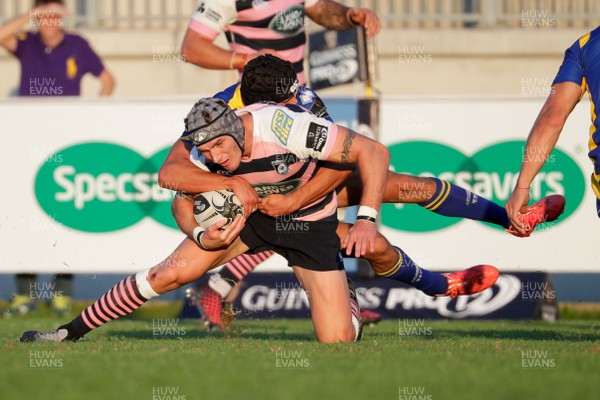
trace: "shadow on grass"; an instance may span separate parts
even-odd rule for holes
[[[129,330],[111,330],[104,335],[109,338],[115,338],[120,337],[130,339],[142,339],[164,341],[198,339],[210,339],[214,338],[227,339],[247,339],[267,341],[275,340],[280,341],[312,341],[316,340],[313,334],[292,333],[278,332],[254,332],[247,330],[234,330],[225,333],[221,332],[208,332],[202,329],[186,329],[185,332],[164,334],[155,334],[151,331],[139,330],[135,331]]]

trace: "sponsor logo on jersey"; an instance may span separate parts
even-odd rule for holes
[[[327,108],[324,103],[321,99],[317,97],[312,106],[310,110],[313,114],[317,116],[322,118],[326,118],[330,116],[329,115]]]
[[[306,105],[312,102],[315,97],[315,93],[305,88],[301,93],[300,92],[299,98],[301,105]]]
[[[274,114],[271,123],[271,129],[274,134],[283,145],[287,145],[288,140],[292,125],[294,120],[288,115],[280,109],[277,109]]]
[[[285,175],[289,173],[289,167],[286,161],[284,160],[276,160],[271,162],[271,163],[278,174]]]
[[[328,134],[328,127],[326,126],[311,122],[308,130],[306,142],[306,147],[311,148],[320,153],[323,149],[327,140]]]
[[[222,19],[222,15],[213,9],[209,7],[206,7],[205,3],[203,1],[197,9],[197,12],[204,15],[207,19],[215,23],[217,23]]]
[[[269,30],[283,36],[293,36],[303,30],[304,26],[304,5],[298,5],[278,12],[274,16],[269,25]]]
[[[296,179],[284,182],[276,183],[254,184],[252,185],[255,190],[260,198],[265,197],[272,194],[281,194],[283,195],[288,194],[294,191],[299,187],[301,183],[300,179]]]

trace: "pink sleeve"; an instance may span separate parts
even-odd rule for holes
[[[210,40],[214,40],[218,36],[220,32],[214,30],[198,21],[194,19],[192,19],[187,28],[209,38]]]

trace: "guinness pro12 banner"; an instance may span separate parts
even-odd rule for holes
[[[327,30],[311,34],[309,38],[309,86],[315,90],[360,81],[370,80],[373,72],[370,68],[368,46],[365,32],[363,26],[343,31],[337,31]]]
[[[558,318],[558,312],[553,285],[549,274],[540,272],[526,273],[509,273],[501,274],[495,285],[487,290],[476,295],[460,296],[454,299],[447,297],[432,297],[406,284],[388,279],[379,278],[360,281],[354,279],[360,306],[380,313],[384,319],[455,319],[459,320],[480,319],[535,319],[554,320]],[[248,275],[241,284],[240,292],[235,301],[235,308],[242,311],[240,317],[256,319],[277,317],[284,318],[306,318],[310,317],[308,297],[292,273],[257,273]],[[180,317],[185,318],[196,318],[200,315],[195,308],[186,302]]]

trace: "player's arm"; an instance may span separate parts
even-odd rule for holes
[[[367,251],[374,251],[376,231],[375,219],[381,206],[386,185],[390,157],[388,149],[383,145],[350,129],[330,123],[322,119],[304,116],[305,120],[296,121],[300,127],[299,131],[304,131],[307,135],[290,135],[289,143],[300,157],[313,157],[345,166],[354,164],[358,167],[363,188],[356,224],[350,230],[342,243],[348,255],[353,254],[353,248],[355,257],[363,256]]]
[[[265,49],[257,52],[248,54],[238,53],[221,48],[213,43],[217,36],[224,31],[225,27],[237,19],[236,2],[232,0],[204,0],[192,17],[181,46],[182,60],[204,68],[222,70],[233,69],[242,70],[248,61],[260,55],[269,53],[277,55],[274,51]]]
[[[352,173],[352,169],[343,169],[321,166],[314,176],[310,180],[295,191],[287,195],[280,195],[276,194],[267,196],[261,200],[258,206],[258,210],[270,216],[274,217],[291,214],[330,193],[343,183],[348,177]]]
[[[533,180],[550,156],[568,117],[582,96],[582,86],[572,82],[562,82],[554,85],[529,134],[523,156],[522,164],[516,186],[505,207],[512,224],[518,231],[522,230],[518,217],[519,210],[524,212],[529,200],[529,189]]]
[[[188,28],[184,37],[181,49],[182,57],[185,61],[204,68],[224,70],[229,69],[243,69],[244,65],[248,62],[248,55],[229,51],[215,45],[212,39],[193,30]]]
[[[326,28],[336,30],[343,30],[351,28],[357,25],[364,26],[368,37],[372,37],[378,34],[381,28],[381,24],[379,18],[372,10],[361,8],[351,8],[337,2],[329,0],[319,0],[313,5],[305,6],[305,11],[307,16],[320,25]]]
[[[219,189],[229,189],[233,191],[241,202],[244,207],[245,215],[250,215],[256,208],[258,201],[258,196],[256,192],[248,182],[241,178],[237,177],[228,177],[202,169],[195,165],[191,162],[189,156],[192,144],[183,140],[179,139],[172,147],[167,157],[159,170],[158,178],[158,182],[161,187],[182,192],[195,193],[199,193]]]
[[[228,23],[233,22],[237,16],[235,1],[231,0],[206,0],[201,3],[191,19],[186,32],[182,43],[181,50],[183,60],[207,69],[241,69],[245,64],[245,59],[243,54],[237,55],[232,52],[216,46],[213,42],[219,34],[223,32]]]
[[[242,70],[249,61],[261,55],[270,54],[278,56],[276,51],[268,49],[263,49],[259,51],[247,54],[242,53],[238,53],[216,46],[210,38],[188,28],[184,37],[181,50],[183,60],[203,68],[211,69],[224,70],[231,69]]]
[[[375,238],[377,231],[375,220],[381,206],[385,190],[390,159],[389,151],[384,145],[345,127],[338,126],[338,133],[330,154],[324,159],[345,165],[355,162],[358,167],[363,187],[357,221],[342,242],[342,246],[346,248],[346,254],[351,255],[354,247],[354,257],[360,257],[367,253],[367,249],[371,252],[375,252]],[[373,219],[361,219],[361,217],[367,217]]]
[[[324,160],[330,161],[344,165],[353,164],[355,163],[358,167],[363,185],[363,191],[361,198],[360,205],[370,207],[376,210],[380,209],[386,185],[387,175],[389,167],[390,157],[388,149],[382,144],[352,130],[338,125],[338,132],[333,145],[329,154]]]

